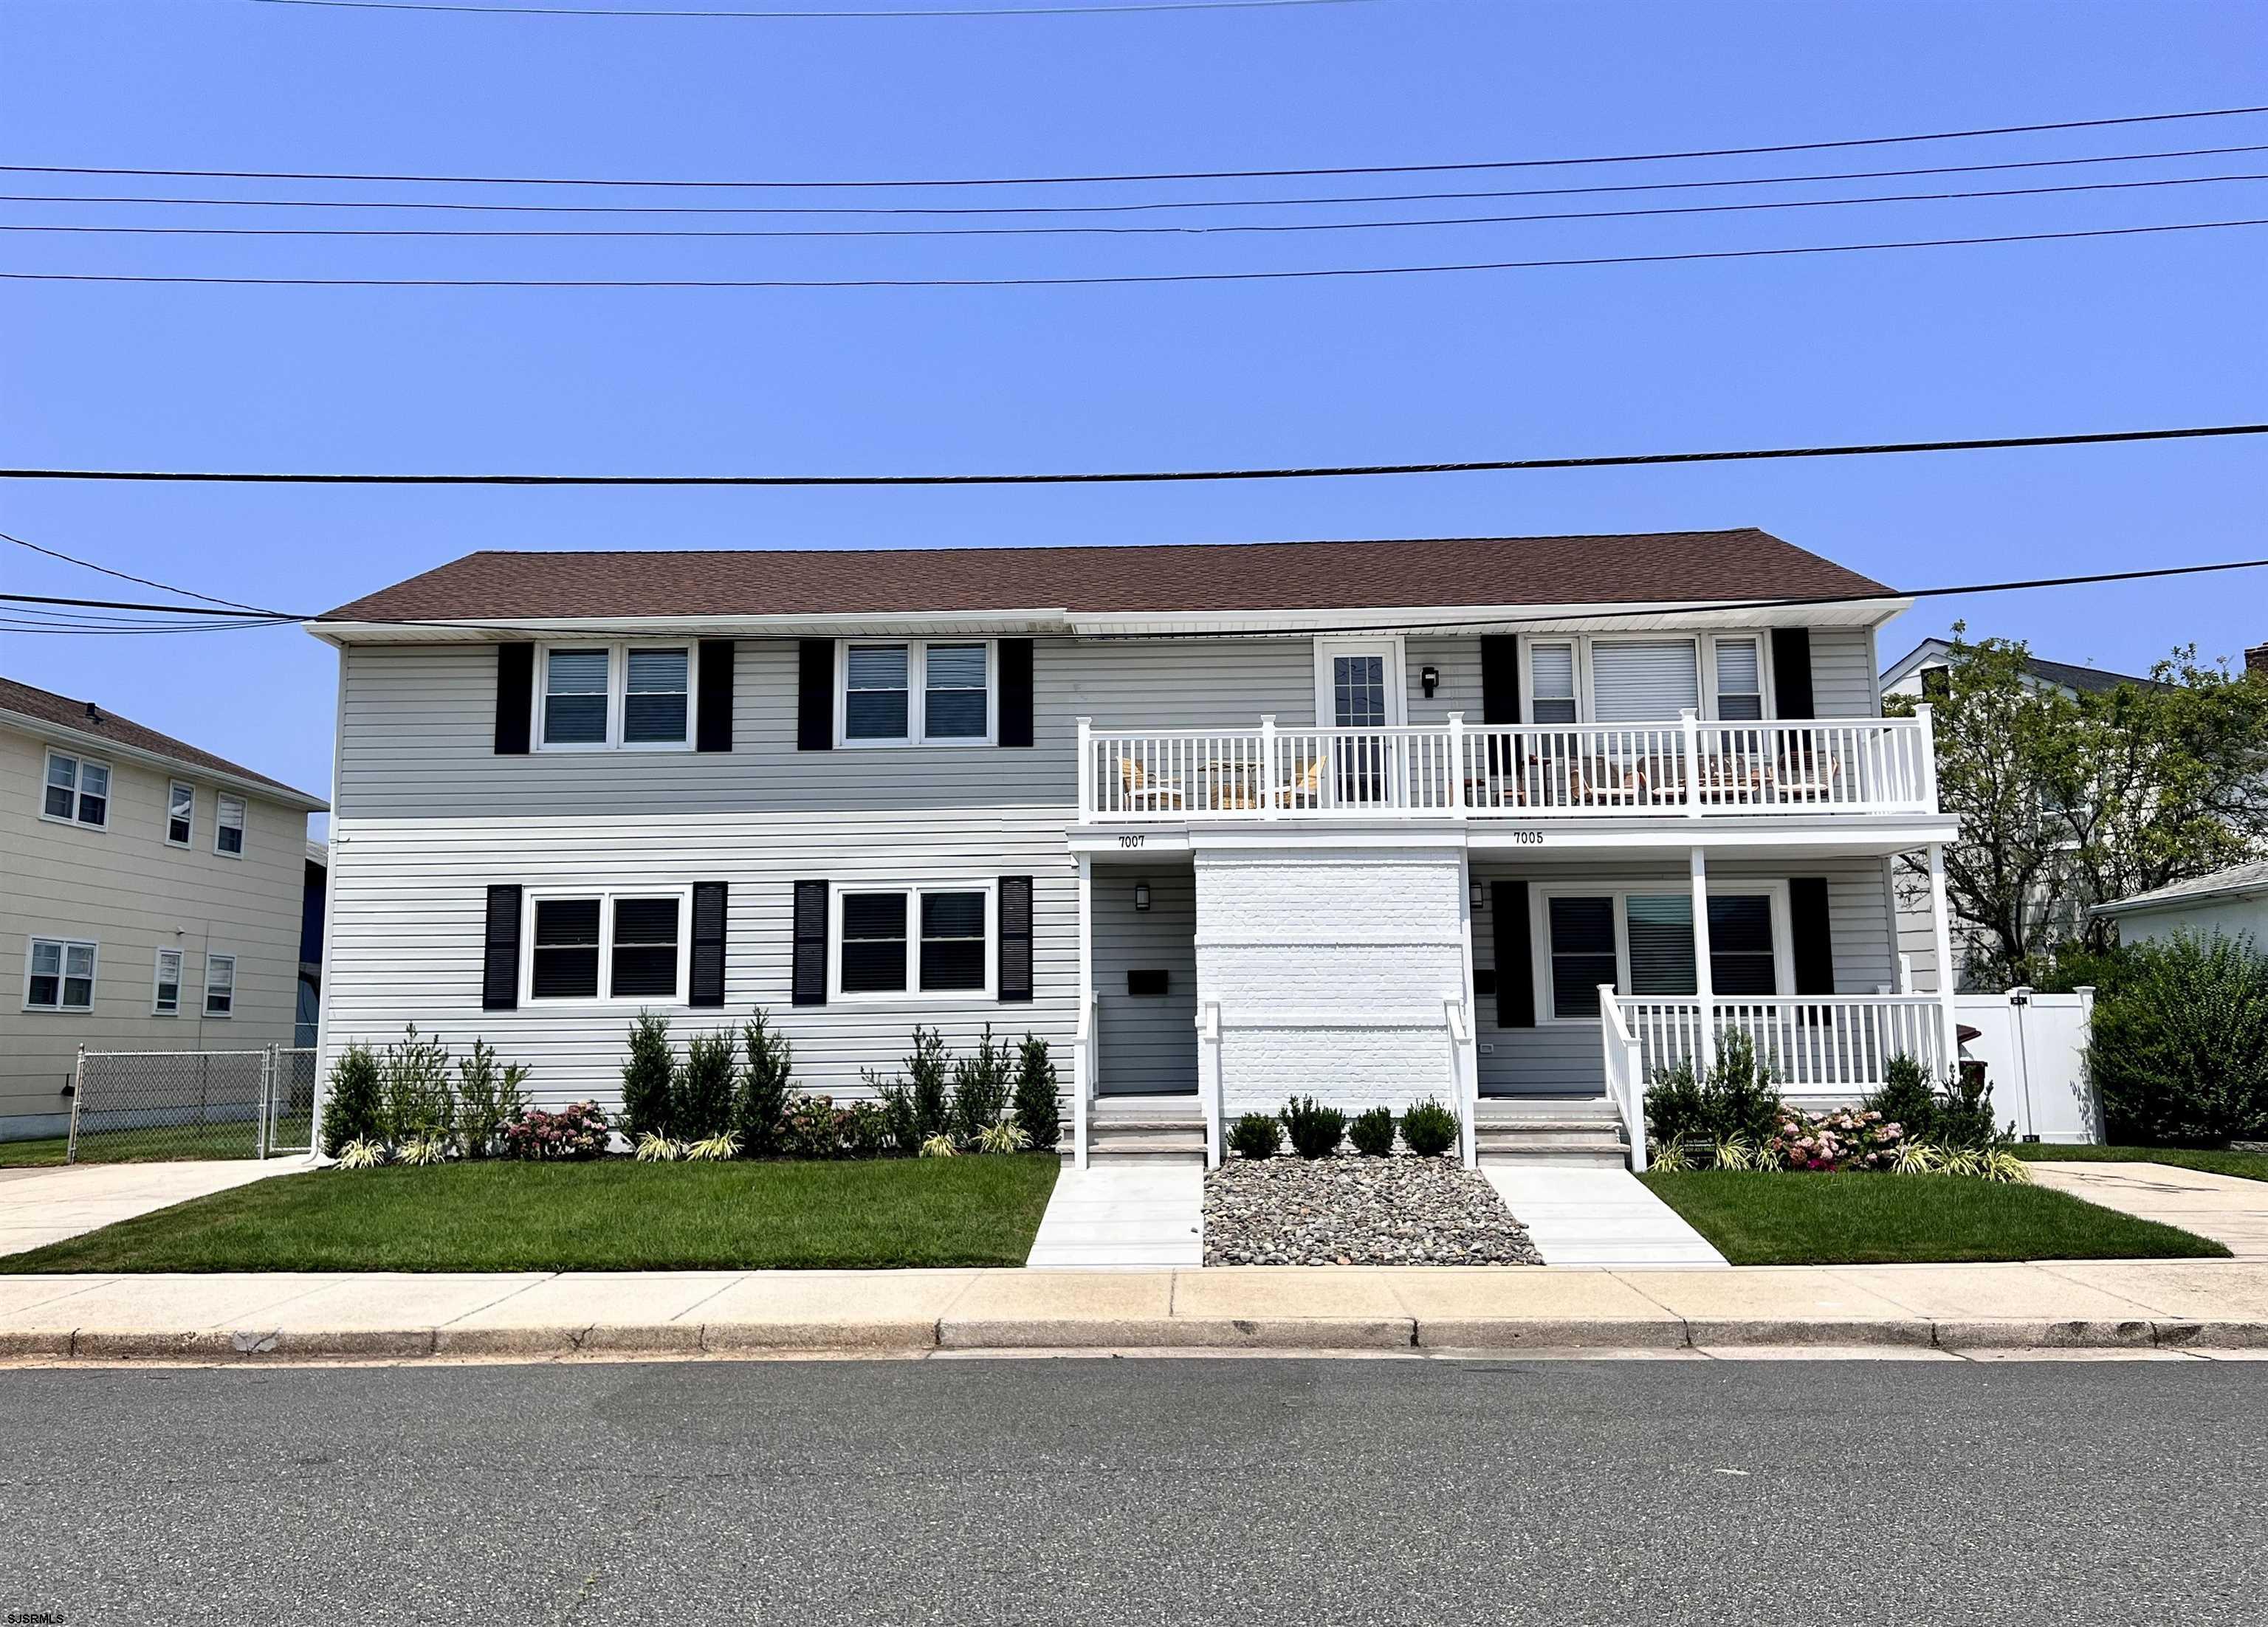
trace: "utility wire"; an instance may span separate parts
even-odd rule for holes
[[[2261,105],[1833,140],[1600,156],[1370,166],[1005,177],[823,180],[647,179],[207,169],[0,164],[0,173],[482,185],[706,188],[802,189],[1039,186],[1410,173],[1577,166],[1834,150],[2268,114],[2268,105]]]
[[[513,4],[448,4],[439,0],[253,0],[256,4],[298,5],[337,9],[486,15],[768,20],[852,20],[992,18],[1281,9],[1285,7],[1378,4],[1381,0],[1152,0],[1147,4],[1110,4],[934,9],[896,9],[871,11],[637,9],[605,7],[570,8]]]
[[[824,228],[539,228],[229,226],[92,224],[0,224],[0,233],[339,239],[763,239],[1123,235],[1172,236],[1303,233],[1710,215],[2090,193],[2268,180],[2268,173],[2250,173],[1832,198],[1345,222],[1283,222],[1161,225],[1029,225]]]
[[[1268,282],[1760,259],[2154,235],[2268,225],[2268,218],[2253,217],[2128,227],[1746,249],[1467,262],[1240,271],[939,278],[509,278],[320,276],[0,271],[0,281],[198,285],[451,289],[656,290],[719,290],[965,289]]]
[[[0,479],[249,484],[619,487],[914,487],[1160,483],[1458,473],[1555,470],[1789,460],[2122,444],[2268,435],[2268,422],[2069,434],[1730,450],[1441,462],[1160,471],[883,475],[608,475],[197,471],[22,467],[0,468]]]
[[[570,204],[507,203],[450,201],[252,198],[67,194],[0,194],[0,202],[183,205],[204,207],[590,215],[862,217],[1059,216],[1520,198],[1719,189],[2055,168],[2268,151],[2268,143],[2073,158],[1734,179],[1643,182],[1506,189],[1458,190],[1294,197],[1258,197],[1085,204],[945,206]]]
[[[264,614],[274,614],[238,601],[217,598],[202,593],[115,570],[1,531],[0,541],[82,569],[88,570],[117,579],[234,610]]]

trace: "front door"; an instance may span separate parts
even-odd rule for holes
[[[1332,790],[1339,806],[1390,804],[1394,771],[1392,740],[1382,732],[1403,724],[1404,710],[1399,643],[1392,638],[1318,639],[1317,644],[1317,718],[1339,731],[1365,731],[1336,738],[1333,753]]]

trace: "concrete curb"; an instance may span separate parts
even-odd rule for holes
[[[275,1362],[298,1359],[473,1356],[652,1355],[809,1352],[909,1353],[992,1350],[1382,1351],[1648,1350],[1739,1347],[1977,1350],[2268,1349],[2268,1321],[1967,1319],[1388,1318],[1167,1317],[802,1321],[568,1327],[447,1327],[419,1329],[153,1330],[89,1329],[0,1333],[0,1357],[77,1359]]]

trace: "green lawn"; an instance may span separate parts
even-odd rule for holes
[[[224,1123],[152,1127],[80,1133],[77,1163],[156,1162],[254,1157],[256,1148],[257,1123],[252,1119]],[[67,1137],[0,1142],[0,1168],[63,1165]],[[308,1145],[310,1120],[306,1113],[282,1117],[275,1130],[280,1143],[305,1150]]]
[[[624,1159],[583,1164],[463,1163],[427,1169],[325,1170],[270,1179],[151,1214],[0,1261],[0,1272],[97,1271],[668,1270],[1021,1266],[1058,1174],[1055,1154],[865,1161],[641,1165]]]
[[[2013,1149],[2019,1157],[2033,1161],[2089,1161],[2152,1162],[2268,1182],[2268,1154],[2213,1150],[2138,1146],[2065,1145],[2040,1143],[2017,1144]]]
[[[2040,1187],[1996,1184],[1970,1178],[1858,1174],[1734,1173],[1707,1171],[1645,1174],[1641,1179],[1735,1265],[1864,1263],[2226,1256],[2224,1246],[2175,1228],[2129,1217]]]

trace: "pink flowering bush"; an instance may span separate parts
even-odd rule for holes
[[[1905,1136],[1903,1125],[1874,1110],[1847,1107],[1814,1116],[1790,1108],[1783,1111],[1777,1131],[1765,1148],[1767,1159],[1785,1169],[1798,1171],[1889,1171]]]
[[[504,1130],[504,1155],[510,1159],[532,1160],[585,1160],[599,1158],[608,1151],[612,1130],[597,1103],[586,1100],[555,1112],[525,1107]]]

